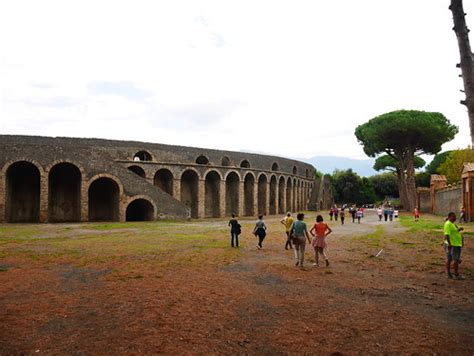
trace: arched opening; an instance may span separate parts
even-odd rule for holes
[[[152,161],[152,156],[149,152],[145,151],[140,151],[136,153],[133,158],[134,161]]]
[[[278,213],[280,214],[284,214],[285,212],[285,181],[284,177],[280,177],[279,181],[278,198]]]
[[[298,180],[296,184],[296,198],[295,200],[296,210],[301,210],[301,190],[300,181]]]
[[[250,168],[250,164],[248,160],[243,160],[240,165],[240,167],[245,168]]]
[[[172,172],[167,169],[160,169],[155,173],[154,180],[154,185],[158,187],[168,194],[173,196],[173,176]]]
[[[37,167],[32,163],[24,161],[20,161],[10,165],[6,173],[6,221],[14,223],[17,222],[39,222],[40,198],[40,173]]]
[[[291,211],[289,210],[294,211],[292,204],[292,183],[291,179],[288,179],[286,189],[286,210]]]
[[[309,169],[306,169],[306,177],[309,177]]]
[[[239,177],[236,172],[232,172],[227,175],[226,181],[226,215],[229,216],[233,214],[239,215],[239,187],[240,181]]]
[[[48,204],[49,218],[49,222],[75,222],[80,221],[81,211],[81,173],[76,165],[69,163],[59,163],[52,168],[49,173],[49,200]]]
[[[224,156],[221,161],[221,165],[224,166],[230,166],[231,164],[230,158],[228,156]]]
[[[277,180],[275,176],[272,176],[270,180],[270,193],[269,210],[269,214],[274,216],[277,212]]]
[[[219,174],[215,171],[211,171],[206,175],[205,182],[205,217],[220,217],[220,178]]]
[[[97,179],[90,185],[88,193],[89,199],[89,221],[119,221],[119,198],[120,192],[118,184],[112,179],[103,177]]]
[[[292,209],[295,213],[298,209],[297,204],[297,184],[296,179],[293,179],[293,187],[292,204]]]
[[[127,207],[126,212],[126,221],[152,221],[154,217],[154,209],[152,204],[148,200],[144,199],[136,199],[130,203]]]
[[[181,202],[190,208],[191,212],[191,218],[198,218],[198,200],[199,202],[198,193],[198,177],[197,173],[192,170],[187,170],[182,174],[181,179],[181,184],[180,188],[181,192]]]
[[[248,173],[245,177],[244,182],[244,215],[247,216],[252,216],[255,214],[254,209],[254,192],[255,180],[252,174]]]
[[[294,175],[296,175],[298,170],[297,171],[297,167],[295,166],[293,166],[293,170],[292,171]]]
[[[197,157],[195,162],[198,164],[204,165],[208,165],[209,163],[209,159],[205,156],[203,155],[199,155],[201,156]]]
[[[143,178],[147,177],[146,176],[145,170],[138,166],[131,166],[127,168],[129,169],[129,170],[141,177]]]
[[[258,185],[258,213],[263,215],[267,215],[267,188],[268,184],[267,181],[267,177],[263,174],[259,176]]]
[[[279,167],[278,162],[277,164],[276,162],[272,164],[271,170],[274,171],[279,171]]]

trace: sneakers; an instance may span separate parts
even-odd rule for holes
[[[311,264],[315,267],[319,267],[319,265],[320,264],[316,263]]]
[[[295,266],[299,266],[299,261],[297,261],[295,265]]]
[[[329,265],[329,260],[325,260],[326,267],[330,266]]]
[[[257,249],[261,249],[261,245],[260,247],[258,244],[256,245]]]
[[[464,280],[465,278],[464,276],[457,274],[455,274],[454,277],[455,280]]]
[[[447,276],[448,279],[453,279],[453,275],[450,273],[448,273]]]

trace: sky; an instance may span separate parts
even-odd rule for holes
[[[467,147],[470,142],[467,109],[458,102],[464,98],[462,79],[458,77],[459,54],[448,0],[381,0],[195,1],[131,1],[4,0],[0,5],[0,134],[110,138],[263,153],[285,157],[308,158],[319,155],[330,155],[360,159],[367,158],[353,133],[357,126],[382,113],[400,109],[435,111],[443,113],[461,131],[454,140],[444,145],[443,150]],[[464,1],[468,25],[474,29],[474,1]]]

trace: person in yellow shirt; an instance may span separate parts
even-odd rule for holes
[[[291,249],[293,248],[292,245],[292,243],[290,235],[290,229],[292,225],[294,220],[292,217],[290,212],[288,212],[285,218],[279,221],[285,226],[285,230],[287,237],[286,243],[285,246],[285,250]]]
[[[444,246],[447,258],[446,265],[447,272],[448,278],[452,279],[452,278],[460,280],[464,279],[464,277],[460,275],[458,270],[461,259],[461,251],[463,244],[463,240],[462,236],[460,232],[463,231],[463,228],[458,228],[456,224],[456,215],[454,212],[450,212],[446,221],[444,225]],[[451,272],[451,263],[453,263],[454,275]]]

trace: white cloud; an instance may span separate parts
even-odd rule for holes
[[[236,150],[246,149],[287,156],[308,157],[321,154],[363,158],[364,154],[353,135],[356,126],[382,113],[403,108],[442,112],[454,123],[460,126],[460,134],[445,148],[464,147],[470,142],[466,109],[460,105],[462,82],[455,67],[459,56],[450,13],[445,0],[355,1],[175,1],[84,1],[78,2],[21,0],[0,3],[0,39],[1,133],[99,137],[140,140]],[[474,26],[474,5],[465,2],[468,24]]]

